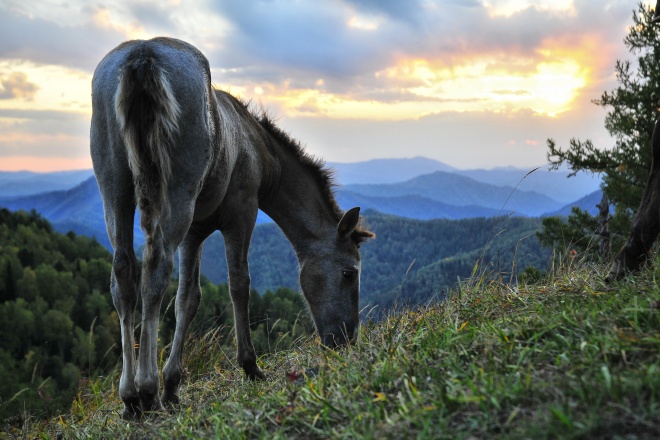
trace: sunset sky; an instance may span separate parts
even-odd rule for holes
[[[547,137],[565,146],[571,138],[590,139],[604,149],[613,144],[603,126],[604,110],[590,102],[615,86],[614,66],[617,59],[633,59],[622,44],[638,2],[627,0],[257,0],[61,1],[0,0],[0,170],[47,171],[90,168],[89,150],[90,84],[95,66],[107,52],[125,40],[165,35],[187,40],[209,57],[214,85],[268,110],[283,128],[305,145],[308,151],[329,161],[352,162],[376,158],[426,156],[460,168],[489,168],[503,166],[533,167],[545,163]]]

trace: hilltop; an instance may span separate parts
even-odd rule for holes
[[[659,392],[660,292],[655,281],[660,274],[657,264],[638,276],[609,286],[600,281],[605,268],[567,259],[562,269],[527,284],[505,285],[485,274],[453,290],[446,301],[413,310],[402,308],[384,321],[365,325],[355,346],[335,351],[322,350],[309,336],[298,339],[297,348],[263,356],[258,361],[269,378],[263,382],[245,382],[233,360],[233,348],[223,347],[212,334],[189,340],[185,359],[188,375],[184,380],[181,405],[170,415],[151,417],[136,423],[124,423],[120,418],[121,404],[116,394],[117,375],[82,386],[70,414],[42,423],[32,422],[8,431],[8,435],[45,438],[110,438],[463,438],[658,438],[660,432]]]

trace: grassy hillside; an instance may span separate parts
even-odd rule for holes
[[[45,422],[6,427],[8,435],[36,438],[135,438],[632,438],[639,439],[660,437],[660,287],[657,282],[660,269],[653,268],[632,279],[611,285],[602,283],[603,268],[582,265],[575,268],[570,259],[562,270],[533,285],[506,286],[483,277],[454,291],[446,302],[415,310],[401,310],[380,323],[365,325],[356,346],[337,351],[323,351],[314,340],[302,338],[297,349],[260,357],[259,362],[269,378],[261,383],[244,382],[233,360],[233,348],[222,348],[212,335],[189,341],[181,405],[170,415],[151,416],[138,423],[127,424],[120,419],[121,404],[116,394],[117,376],[82,386],[70,414]]]

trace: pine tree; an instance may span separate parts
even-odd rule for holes
[[[651,165],[651,138],[655,122],[660,113],[660,29],[652,23],[654,10],[640,3],[637,10],[633,12],[633,23],[624,41],[629,52],[637,57],[635,63],[617,60],[615,69],[619,85],[612,91],[603,93],[600,99],[594,100],[594,104],[610,109],[605,118],[605,126],[615,143],[612,148],[605,149],[601,146],[596,146],[589,140],[571,139],[568,149],[562,149],[550,138],[547,142],[548,147],[547,158],[554,169],[566,163],[574,174],[581,170],[601,174],[603,179],[602,188],[615,208],[615,213],[609,225],[615,245],[619,246],[628,233],[632,217],[640,202]],[[544,222],[544,244],[559,244],[560,238],[566,240],[565,233],[557,223]],[[583,212],[571,214],[574,223],[579,216],[593,223]],[[583,237],[571,237],[572,241],[585,241]]]

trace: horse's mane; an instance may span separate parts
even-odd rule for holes
[[[276,125],[272,117],[271,117],[264,112],[260,115],[254,115],[262,127],[282,146],[288,150],[309,173],[313,176],[317,183],[337,222],[342,218],[343,212],[336,202],[334,195],[334,189],[337,185],[334,176],[334,170],[326,166],[323,160],[307,153],[299,141],[294,139]]]
[[[274,120],[264,110],[258,114],[252,113],[263,129],[280,145],[291,153],[296,159],[314,178],[337,223],[340,221],[344,213],[335,200],[334,189],[337,186],[334,175],[334,170],[326,166],[323,160],[307,153],[299,141],[295,140],[275,124]],[[351,237],[359,247],[361,242],[375,237],[376,235],[361,226],[361,219]],[[244,103],[246,109],[250,105]]]

